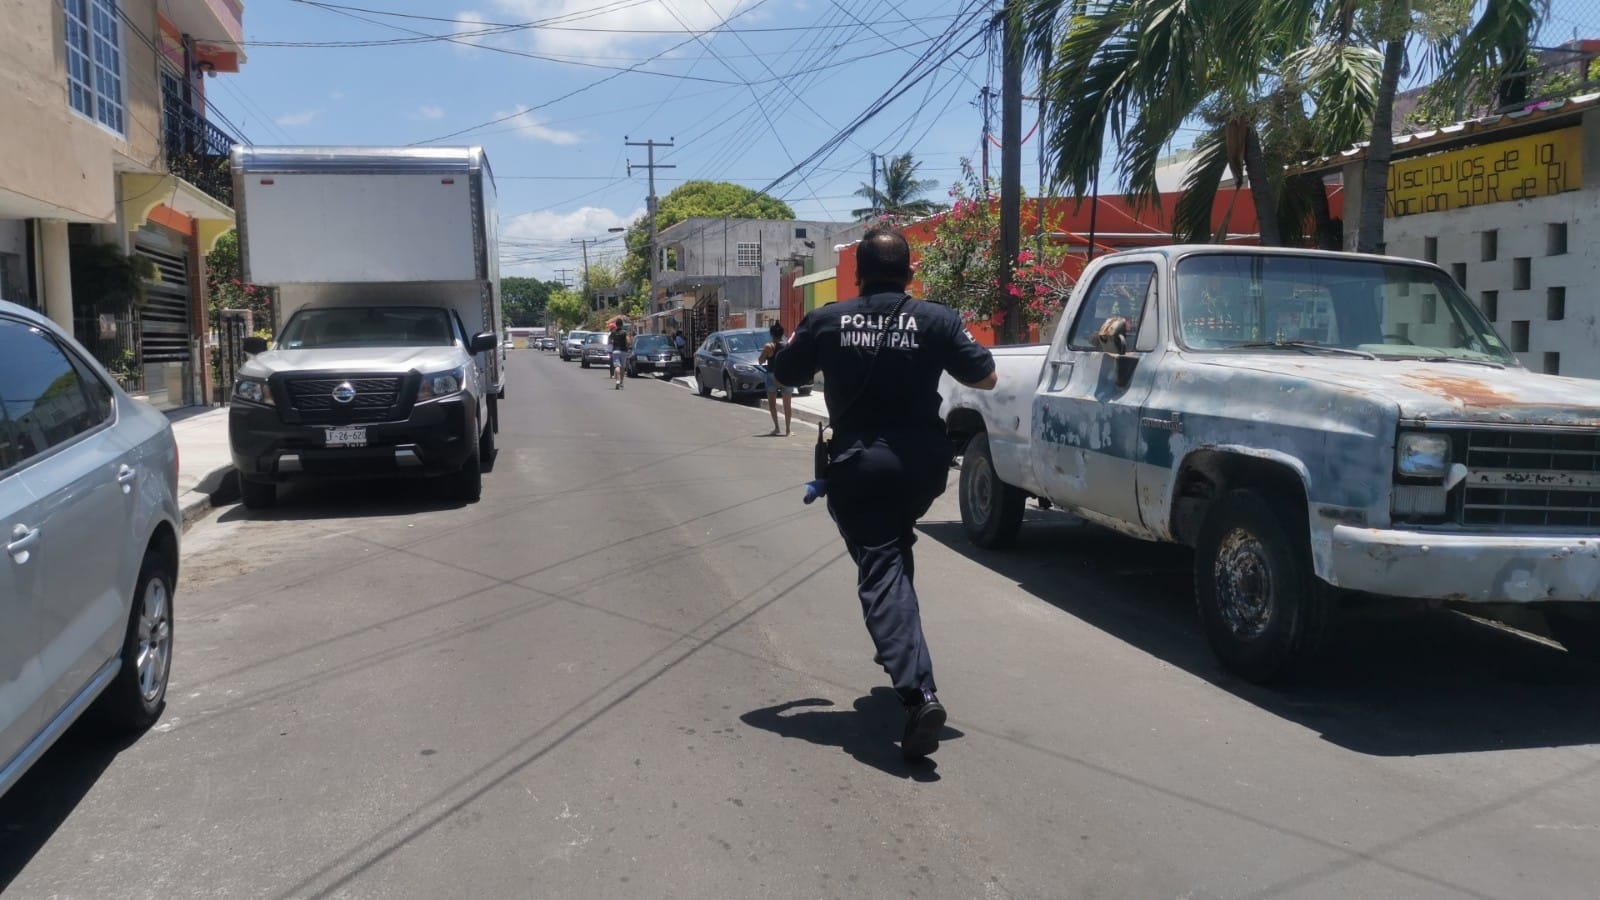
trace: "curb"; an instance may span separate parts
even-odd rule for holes
[[[179,499],[182,529],[185,533],[195,524],[201,521],[217,506],[232,503],[237,499],[239,491],[236,471],[229,465],[214,470],[200,480],[194,489],[186,491]],[[213,486],[209,493],[204,489],[208,484]]]
[[[813,424],[824,424],[827,420],[827,415],[817,413],[795,406],[793,410],[793,418],[797,421],[801,421]],[[671,383],[692,391],[696,391],[696,387],[690,377],[684,376],[676,376],[671,379]],[[751,408],[765,413],[764,398]],[[812,397],[818,393],[814,391]]]

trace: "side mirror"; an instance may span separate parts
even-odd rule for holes
[[[1127,336],[1131,328],[1131,323],[1125,318],[1117,316],[1106,319],[1095,336],[1095,341],[1101,352],[1120,357],[1127,354]]]
[[[259,354],[267,351],[269,346],[266,340],[258,336],[250,336],[244,338],[241,343],[241,348],[245,353],[253,355]]]
[[[719,348],[715,348],[711,350],[711,354],[716,357],[724,357],[727,355],[725,350]]]
[[[471,354],[477,354],[494,350],[498,344],[498,338],[494,333],[484,332],[471,337],[468,348]]]

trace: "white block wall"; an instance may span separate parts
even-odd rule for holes
[[[1530,370],[1600,379],[1600,189],[1590,188],[1555,196],[1388,219],[1384,225],[1388,254],[1434,261],[1455,275],[1473,301],[1492,316],[1497,331]]]

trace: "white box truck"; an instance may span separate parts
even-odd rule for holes
[[[291,479],[414,475],[448,477],[453,494],[471,503],[480,497],[483,465],[493,459],[499,400],[505,396],[495,191],[491,170],[481,148],[333,148],[240,146],[233,150],[232,166],[244,280],[277,289],[274,340],[249,339],[230,403],[230,443],[245,505],[256,509],[276,502],[278,484]]]

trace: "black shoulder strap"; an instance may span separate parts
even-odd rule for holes
[[[851,410],[864,395],[873,375],[880,355],[892,327],[898,321],[901,311],[910,298],[910,294],[902,294],[900,299],[885,319],[878,333],[874,346],[874,353],[864,377],[856,392],[846,404],[833,417],[841,417]]]

